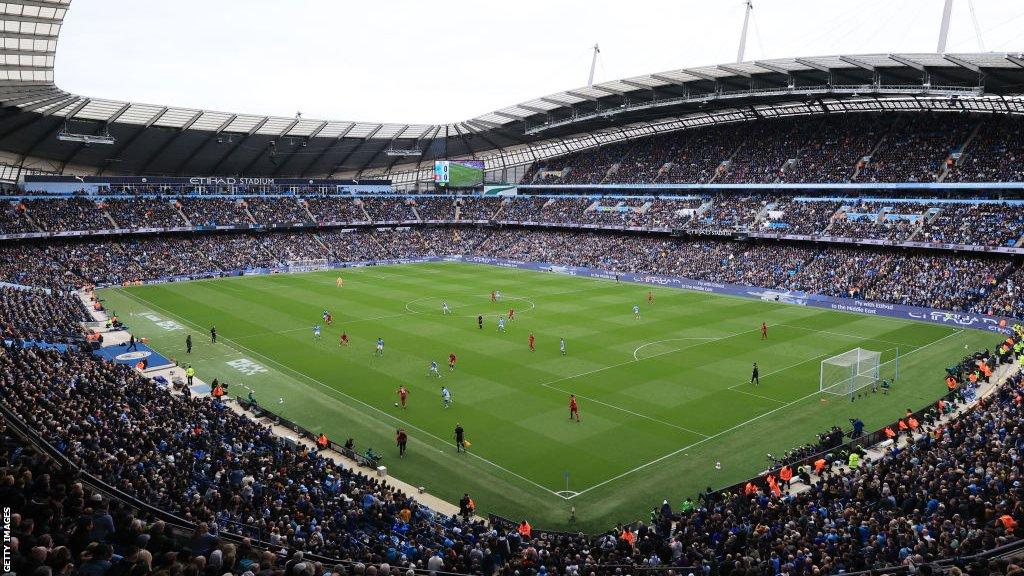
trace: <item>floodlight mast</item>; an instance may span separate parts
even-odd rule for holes
[[[600,53],[599,46],[596,42],[593,48],[593,52],[592,63],[590,69],[587,87],[593,86],[593,82],[598,54]]]
[[[746,44],[750,14],[753,8],[752,0],[744,0],[745,6],[745,12],[740,39],[739,44],[737,58],[736,62],[739,63],[743,62]]]
[[[945,0],[940,27],[938,42],[936,51],[939,55],[945,53],[950,23],[953,0]]]

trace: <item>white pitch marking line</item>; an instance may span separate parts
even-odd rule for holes
[[[785,327],[808,331],[818,333],[831,335],[851,338],[864,341],[869,341],[884,342],[884,343],[910,347],[916,345],[909,343],[892,341],[878,338],[867,338],[858,335],[824,330],[789,324],[778,324],[775,326]]]
[[[448,441],[434,435],[376,407],[326,384],[319,380],[297,371],[265,355],[244,346],[228,338],[221,336],[221,340],[231,344],[236,348],[249,352],[252,356],[261,358],[285,371],[293,373],[306,380],[314,383],[349,399],[404,425],[406,428],[420,432],[427,436],[435,439],[447,446]],[[563,498],[567,498],[548,488],[479,455],[467,452],[468,455],[488,464],[546,492]],[[139,302],[161,310],[165,313],[197,328],[202,329],[199,325],[187,319],[127,291],[117,288],[125,294]]]
[[[638,356],[638,352],[645,347],[660,343],[676,341],[697,340],[718,340],[721,338],[711,337],[684,337],[682,338],[674,338],[655,341],[646,343],[636,348],[633,352],[634,360],[641,360]]]
[[[698,441],[651,461],[624,472],[581,491],[576,494],[581,495],[662,461],[677,455],[697,446],[719,437],[725,434],[745,426],[753,422],[819,394],[820,390],[811,393],[766,412]],[[956,331],[908,352],[907,355],[917,352],[953,336],[961,334],[964,330],[960,329]],[[576,497],[572,495],[569,499]]]

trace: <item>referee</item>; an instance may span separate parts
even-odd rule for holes
[[[753,362],[752,373],[750,383],[755,385],[759,385],[759,370],[758,366],[756,362]]]
[[[457,453],[466,451],[464,434],[464,430],[460,423],[457,423],[454,432],[455,442],[457,449]]]

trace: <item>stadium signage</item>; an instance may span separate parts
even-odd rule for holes
[[[233,177],[190,177],[189,183],[195,185],[224,185],[228,186],[239,185],[246,185],[269,186],[275,184],[275,178]]]

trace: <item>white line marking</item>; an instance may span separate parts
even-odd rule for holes
[[[769,397],[758,394],[752,393],[738,388],[730,387],[728,390],[739,393],[758,398],[781,404],[785,403],[784,401]]]
[[[646,343],[636,348],[633,352],[633,356],[634,360],[639,360],[638,353],[640,350],[648,346],[665,342],[695,340],[718,340],[721,338],[707,337],[685,337],[683,338],[674,338],[655,341]]]
[[[823,330],[790,324],[776,324],[776,326],[792,328],[818,333],[831,335],[851,338],[864,341],[874,341],[903,346],[916,346],[915,344],[893,341],[877,338],[868,338],[863,336],[852,334]]]
[[[231,343],[235,348],[247,351],[253,356],[259,357],[285,371],[293,373],[306,380],[343,396],[391,419],[402,424],[409,429],[418,431],[429,437],[436,439],[447,447],[449,442],[427,431],[417,427],[374,406],[326,384],[319,380],[297,371],[263,354],[242,345],[222,335],[218,335],[221,341]],[[467,452],[468,455],[488,464],[546,492],[564,498],[560,494],[498,464],[474,453]],[[197,324],[187,319],[127,291],[119,287],[115,288],[138,302],[161,310],[165,313],[199,329],[204,329]]]
[[[405,308],[409,313],[421,315],[433,315],[432,313],[414,309],[409,306],[427,300],[445,300],[445,298],[430,296],[415,299],[410,301],[405,304]],[[502,296],[501,300],[513,300],[526,302],[530,304],[530,308],[520,311],[516,313],[525,313],[535,309],[537,304],[525,297]],[[448,307],[450,310],[478,305],[471,303],[469,304],[461,304]],[[475,318],[475,314],[464,315],[454,314],[449,314],[454,317]],[[493,314],[493,312],[489,312],[488,315]],[[441,313],[442,317],[445,314]]]
[[[691,449],[758,420],[779,411],[819,394],[819,390],[809,394],[775,408],[710,436],[627,471],[578,492],[578,496],[617,480]],[[960,329],[955,332],[949,334],[911,351],[907,355],[917,352],[953,336],[963,333],[964,329]],[[576,497],[572,496],[567,499]]]

